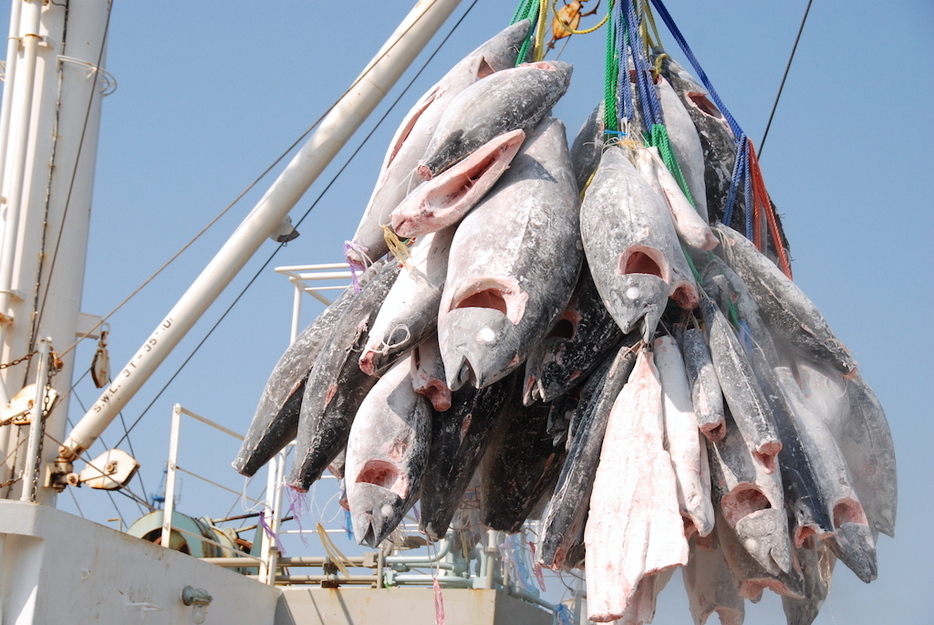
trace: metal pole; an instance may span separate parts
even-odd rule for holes
[[[334,107],[315,132],[217,254],[139,350],[72,431],[60,451],[62,461],[72,461],[93,443],[257,250],[269,234],[282,220],[379,102],[457,6],[460,0],[437,0],[417,4],[346,94]]]
[[[170,444],[167,468],[163,510],[162,534],[161,543],[163,547],[170,549],[172,525],[172,517],[174,513],[174,501],[177,470],[178,451],[180,436],[180,428],[182,407],[176,403],[173,407],[170,438]]]
[[[47,391],[49,367],[50,339],[45,338],[40,341],[37,355],[39,359],[36,386],[36,393],[32,408],[26,460],[23,476],[24,481],[21,501],[35,502],[38,488],[37,481],[37,474],[40,467],[39,450],[41,441],[44,434],[44,418],[45,399]]]

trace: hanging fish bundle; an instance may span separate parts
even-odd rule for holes
[[[610,11],[610,96],[596,108],[568,149],[563,124],[549,113],[570,84],[571,65],[543,60],[517,64],[531,21],[519,20],[460,62],[416,105],[397,134],[347,255],[362,270],[359,289],[348,290],[297,339],[274,368],[234,467],[249,476],[294,438],[298,441],[289,484],[304,491],[329,468],[344,479],[355,538],[374,547],[387,538],[408,510],[420,500],[420,528],[432,541],[444,536],[455,518],[475,518],[490,529],[516,533],[528,519],[541,519],[539,561],[552,569],[587,568],[589,618],[597,622],[650,623],[658,593],[680,565],[695,623],[717,611],[723,623],[741,623],[746,599],[757,601],[766,587],[780,594],[790,623],[812,623],[826,595],[837,558],[867,583],[877,576],[875,545],[879,532],[893,536],[897,501],[894,449],[882,407],[822,315],[791,278],[787,241],[759,173],[753,147],[705,79],[703,86],[647,38],[648,6],[622,1]],[[400,241],[383,233],[414,239],[405,262],[384,255]],[[653,3],[677,41],[684,40],[659,0]]]

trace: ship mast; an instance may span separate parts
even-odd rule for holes
[[[41,339],[48,337],[54,349],[63,351],[73,344],[78,333],[99,127],[102,95],[107,86],[99,68],[104,64],[110,0],[71,0],[66,4],[23,0],[12,4],[3,105],[0,117],[0,329],[0,361],[6,365],[33,353]],[[19,498],[31,476],[24,476],[30,425],[12,423],[0,426],[0,485],[0,498]],[[0,407],[36,377],[38,356],[4,367],[0,373]],[[63,440],[66,429],[66,409],[64,401],[46,417],[44,432],[56,440]],[[50,383],[59,394],[67,393],[73,368],[73,353],[64,358],[63,367]],[[42,464],[56,457],[55,444],[42,446]],[[44,503],[54,502],[54,491],[42,488],[38,500]]]

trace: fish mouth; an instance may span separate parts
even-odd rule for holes
[[[495,310],[503,314],[514,325],[518,325],[524,314],[526,303],[529,297],[528,293],[522,291],[518,283],[513,280],[491,277],[476,279],[456,293],[452,299],[449,311],[467,308],[483,308]]]
[[[520,129],[502,134],[489,141],[464,159],[438,175],[417,189],[391,213],[391,224],[394,232],[403,237],[415,237],[453,225],[476,205],[507,169],[518,151],[525,137],[525,132]]]
[[[358,543],[375,548],[395,529],[401,520],[404,513],[405,503],[403,499],[393,492],[376,484],[357,482],[349,494],[349,505],[354,536]],[[380,475],[380,470],[375,473]]]

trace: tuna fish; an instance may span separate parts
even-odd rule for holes
[[[237,456],[232,465],[239,473],[251,477],[277,453],[295,438],[298,430],[299,416],[307,379],[321,348],[325,344],[334,323],[343,313],[357,294],[353,289],[347,289],[297,336],[280,358],[269,377],[249,428]],[[382,264],[373,266],[359,279],[364,284],[379,271]]]
[[[511,533],[519,531],[543,496],[554,488],[566,454],[564,447],[554,447],[553,438],[546,432],[550,409],[548,405],[523,406],[520,384],[516,384],[500,416],[499,425],[489,446],[482,470],[483,492],[481,508],[483,523],[491,529]]]
[[[716,373],[727,404],[744,439],[748,444],[753,455],[767,472],[775,472],[775,458],[782,446],[771,412],[748,357],[721,311],[706,296],[701,299],[701,308],[707,329],[708,343]]]
[[[333,325],[326,347],[321,350],[306,384],[299,421],[295,455],[288,483],[298,490],[307,490],[319,477],[336,455],[345,447],[354,416],[360,404],[377,379],[360,371],[358,361],[370,326],[381,304],[398,274],[399,268],[395,261],[384,265],[372,280],[353,299],[351,304]]]
[[[704,540],[692,540],[690,546],[690,559],[681,572],[688,598],[690,611],[696,625],[703,625],[714,612],[718,614],[721,625],[743,625],[745,611],[744,600],[737,593],[735,581],[717,541],[716,532]]]
[[[352,425],[346,455],[345,476],[348,502],[355,539],[374,548],[395,528],[418,498],[429,451],[431,436],[431,409],[426,398],[414,392],[409,378],[410,364],[408,355],[398,361],[377,383],[362,402]]]
[[[413,388],[416,393],[426,396],[436,411],[443,412],[451,408],[452,394],[445,382],[444,369],[436,334],[432,334],[413,348],[411,362],[412,366],[411,375]]]
[[[437,311],[447,270],[448,257],[454,230],[449,229],[424,236],[413,246],[407,267],[401,271],[381,306],[371,328],[359,362],[361,370],[370,375],[380,375],[389,367],[398,355],[406,351],[436,330]]]
[[[448,385],[454,391],[469,380],[479,388],[501,379],[521,365],[539,338],[548,330],[569,301],[578,275],[582,256],[578,232],[578,200],[568,158],[563,124],[549,117],[531,135],[511,167],[486,198],[462,221],[452,244],[447,277],[438,316],[438,333]]]
[[[655,340],[654,347],[655,365],[658,370],[662,388],[666,447],[671,458],[677,480],[677,492],[680,511],[685,520],[686,530],[689,534],[695,531],[702,537],[706,536],[712,531],[714,524],[714,513],[711,500],[710,472],[706,446],[699,431],[693,408],[684,362],[674,337],[663,336]]]
[[[675,475],[668,452],[664,449],[662,394],[657,373],[650,354],[645,350],[640,353],[630,378],[615,402],[609,418],[594,482],[585,534],[588,568],[599,573],[587,576],[588,619],[598,622],[609,622],[623,617],[642,579],[673,566],[687,564],[688,547],[679,510]]]
[[[656,147],[634,149],[635,165],[645,180],[667,204],[676,230],[683,241],[691,247],[701,250],[711,250],[719,244],[709,227],[705,218],[700,215],[690,203],[680,187],[661,159]]]
[[[705,161],[702,145],[693,121],[671,85],[663,76],[659,76],[656,87],[667,133],[673,154],[684,177],[688,189],[692,197],[695,210],[706,224],[709,220],[706,194],[705,175]]]
[[[704,340],[702,332],[696,328],[689,328],[683,332],[680,342],[691,392],[692,402],[699,429],[712,443],[722,439],[725,431],[723,396],[709,350]]]
[[[581,126],[570,147],[570,157],[579,192],[583,193],[599,163],[604,147],[605,113],[603,100],[601,101]]]
[[[866,515],[855,491],[846,462],[830,431],[811,410],[803,393],[788,368],[780,367],[774,371],[794,412],[802,446],[808,451],[816,470],[816,478],[824,497],[828,516],[832,515],[832,536],[827,537],[826,542],[836,556],[862,580],[868,583],[876,578],[877,570],[875,547],[875,532],[869,525]]]
[[[435,412],[425,476],[422,485],[420,527],[432,541],[443,537],[455,514],[457,507],[489,444],[496,429],[497,422],[507,400],[513,394],[513,388],[518,382],[514,375],[479,390],[468,385],[453,394],[450,409],[444,412]]]
[[[535,401],[550,402],[573,388],[618,346],[624,335],[602,303],[588,266],[584,263],[577,286],[564,311],[549,331],[532,349],[525,366],[524,403],[528,406]],[[625,338],[630,347],[638,340],[638,336],[632,333]]]
[[[721,241],[724,256],[730,266],[744,281],[758,306],[760,315],[772,332],[780,337],[783,342],[793,347],[812,360],[826,364],[846,375],[856,372],[857,364],[837,338],[818,309],[799,287],[782,273],[777,266],[758,251],[750,241],[731,228],[719,224],[715,229]]]
[[[787,519],[783,504],[782,483],[778,472],[767,472],[761,462],[754,458],[747,443],[728,409],[726,416],[726,433],[722,440],[715,443],[707,442],[711,471],[711,479],[715,507],[719,510],[732,532],[736,533],[740,542],[763,570],[773,575],[791,571],[791,544],[789,539]]]
[[[543,517],[541,544],[539,558],[544,565],[557,570],[566,566],[568,553],[583,536],[594,476],[597,470],[606,426],[613,404],[629,377],[635,363],[637,352],[625,345],[617,351],[617,355],[595,372],[584,386],[573,423],[567,459],[560,473],[555,491]]]
[[[392,212],[390,222],[395,233],[403,237],[417,237],[457,224],[484,196],[508,168],[526,137],[526,132],[520,128],[496,136],[458,163],[411,192]]]
[[[566,91],[570,81],[573,66],[559,61],[543,61],[528,64],[494,73],[482,82],[475,83],[461,92],[444,112],[417,168],[418,174],[425,180],[429,180],[461,161],[490,141],[510,131],[521,130],[528,136]]]
[[[846,461],[855,491],[862,505],[870,525],[877,531],[893,536],[897,504],[897,475],[892,438],[884,412],[875,395],[860,374],[847,381],[826,368],[800,360],[794,360],[793,370],[813,413],[831,433]]]
[[[403,121],[391,142],[371,197],[353,239],[348,256],[352,262],[365,263],[385,255],[388,251],[381,225],[389,223],[389,214],[421,180],[415,172],[416,165],[424,153],[443,113],[454,97],[470,85],[498,71],[514,66],[521,43],[527,35],[530,23],[525,19],[502,31],[479,47],[457,64],[417,102]]]
[[[836,559],[826,544],[812,537],[801,547],[795,550],[804,581],[804,596],[800,598],[782,596],[782,603],[788,625],[811,625],[816,618],[823,603],[829,593],[831,578]]]
[[[680,247],[666,203],[646,183],[630,161],[622,147],[611,147],[605,151],[581,208],[581,234],[588,262],[596,285],[605,305],[624,333],[628,333],[643,319],[643,337],[650,338],[667,305],[669,295],[683,308],[694,308],[697,303],[697,288]]]
[[[719,109],[708,99],[706,90],[679,64],[666,55],[662,64],[664,74],[693,122],[703,150],[704,177],[708,210],[708,219],[710,223],[722,219],[728,196],[737,152],[736,147],[737,140]],[[743,221],[742,212],[737,210],[734,223],[739,226]],[[738,204],[742,205],[742,194],[737,199]],[[740,194],[744,190],[740,184]]]

